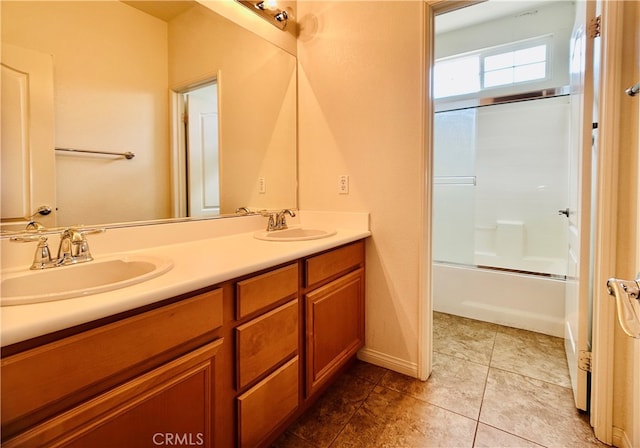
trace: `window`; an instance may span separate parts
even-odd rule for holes
[[[516,83],[544,79],[546,78],[546,74],[547,45],[539,45],[529,48],[501,53],[484,57],[483,62],[483,87],[486,88],[509,85]]]
[[[515,84],[548,79],[548,59],[549,37],[533,41],[526,41],[490,49],[486,49],[476,52],[437,60],[434,69],[434,98],[442,98],[475,93],[485,89],[509,86]]]
[[[436,98],[446,97],[471,93],[480,91],[480,58],[478,54],[474,56],[457,58],[436,62],[434,70],[434,93]]]

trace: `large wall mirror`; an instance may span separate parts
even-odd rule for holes
[[[102,225],[198,216],[232,215],[240,206],[255,209],[295,208],[297,204],[296,133],[296,57],[194,1],[100,1],[1,1],[3,99],[3,122],[3,132],[17,121],[18,133],[6,132],[1,148],[3,166],[18,166],[2,185],[3,204],[16,205],[17,212],[3,211],[3,221],[24,219],[42,205],[51,205],[55,212],[36,218],[47,226]],[[29,99],[31,109],[43,114],[43,126],[33,122],[37,113],[11,112],[20,108],[22,86],[39,76],[51,85],[52,93]],[[49,62],[42,75],[32,75],[19,66],[32,56]],[[61,151],[53,148],[135,153],[132,159],[110,155]],[[29,179],[19,176],[20,167],[29,166],[24,172]],[[17,179],[17,184],[8,184],[9,177]],[[24,128],[35,135],[23,135]]]

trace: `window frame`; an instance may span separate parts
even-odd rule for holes
[[[524,86],[548,81],[552,78],[553,46],[553,34],[532,38],[509,43],[444,57],[434,61],[434,99],[438,101],[444,101],[454,98],[470,98],[486,96],[485,92],[508,89],[518,89],[519,86],[523,86],[523,90],[527,90]],[[523,50],[535,47],[545,45],[545,57],[544,61],[539,61],[545,63],[545,77],[522,81],[514,81],[510,83],[489,86],[485,87],[485,77],[487,72],[485,68],[485,58],[502,54],[513,53],[519,50]],[[479,90],[475,90],[470,92],[460,94],[443,96],[435,96],[436,88],[435,67],[438,63],[448,61],[469,58],[476,56],[479,58]],[[530,64],[511,65],[512,73],[518,67],[522,67]]]

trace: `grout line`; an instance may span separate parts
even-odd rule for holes
[[[331,447],[345,430],[347,426],[358,412],[364,405],[364,404],[369,398],[376,387],[381,380],[388,372],[385,372],[375,383],[356,374],[352,374],[347,371],[343,374],[350,374],[355,377],[363,381],[372,385],[372,386],[365,398],[363,399],[340,429],[335,436],[329,443],[326,448],[331,448]]]

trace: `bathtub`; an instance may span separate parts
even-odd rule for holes
[[[433,307],[435,311],[532,331],[564,338],[565,302],[565,283],[563,279],[473,267],[433,262]]]

